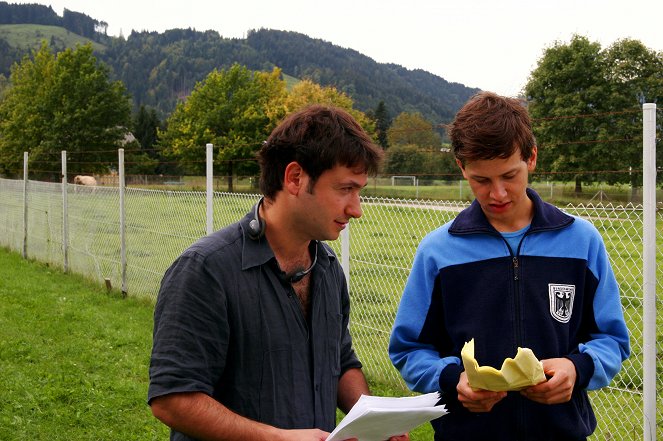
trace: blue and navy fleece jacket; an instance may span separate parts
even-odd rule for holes
[[[580,218],[571,216],[544,201],[529,188],[527,194],[534,204],[534,216],[529,229],[513,251],[499,232],[490,224],[476,200],[452,221],[428,234],[419,245],[394,323],[389,345],[390,358],[412,390],[424,393],[440,390],[450,413],[434,422],[437,440],[580,440],[590,435],[597,425],[586,391],[607,386],[630,353],[629,338],[623,316],[618,287],[601,236],[592,224]],[[480,364],[500,368],[505,358],[515,356],[518,347],[529,347],[539,359],[567,357],[575,364],[577,380],[571,402],[546,406],[529,400],[512,391],[488,413],[469,413],[457,400],[456,386],[463,369],[460,354],[463,345],[473,337],[475,341],[475,357]]]

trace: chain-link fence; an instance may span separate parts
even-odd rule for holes
[[[206,193],[202,192],[151,190],[127,188],[124,197],[124,222],[120,220],[120,192],[118,187],[88,187],[66,184],[66,196],[62,194],[62,184],[0,179],[0,245],[56,267],[61,267],[86,276],[98,282],[121,287],[124,272],[128,295],[155,300],[163,272],[183,250],[206,232]],[[364,216],[352,222],[349,234],[349,274],[352,303],[352,332],[356,347],[370,380],[406,390],[401,378],[388,359],[387,346],[390,331],[416,248],[426,234],[454,217],[468,203],[376,198],[364,197],[362,201]],[[610,387],[591,394],[600,425],[592,440],[630,440],[643,439],[643,367],[642,210],[640,206],[616,206],[599,204],[563,207],[567,212],[590,219],[603,235],[621,290],[625,316],[632,338],[632,355]],[[257,194],[216,193],[213,198],[214,229],[219,229],[241,218],[259,198]],[[663,437],[663,404],[658,404],[655,426],[659,437]],[[120,226],[125,225],[126,257],[121,257]],[[663,256],[662,235],[657,233],[657,261]],[[661,290],[661,267],[657,266],[657,289]],[[659,210],[656,229],[660,234],[663,217]],[[341,240],[329,243],[341,255]],[[663,380],[657,379],[657,389],[663,388]],[[663,362],[658,361],[657,368],[663,371]],[[663,307],[659,301],[656,309],[663,312]],[[657,353],[663,342],[657,341]],[[663,335],[659,324],[657,335]]]

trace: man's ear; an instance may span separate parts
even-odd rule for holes
[[[284,174],[284,182],[283,186],[284,190],[293,195],[297,195],[302,188],[305,183],[305,178],[306,174],[301,166],[295,160],[286,166]]]

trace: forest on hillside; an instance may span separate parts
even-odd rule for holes
[[[249,30],[246,39],[223,38],[217,31],[199,31],[192,29],[171,29],[162,33],[145,31],[132,33],[126,37],[110,37],[106,35],[107,23],[67,9],[61,18],[49,7],[41,5],[15,5],[0,1],[0,25],[34,24],[65,27],[69,31],[86,37],[103,45],[103,49],[95,51],[96,56],[110,67],[112,78],[121,80],[131,95],[135,109],[145,106],[156,109],[161,118],[165,118],[174,110],[176,103],[189,95],[197,83],[215,69],[226,69],[235,64],[241,64],[252,70],[269,71],[278,66],[284,74],[299,79],[309,79],[323,86],[332,86],[348,94],[354,101],[356,109],[370,113],[383,101],[390,115],[395,116],[402,112],[418,112],[433,123],[447,123],[464,102],[478,90],[458,83],[451,83],[438,76],[422,70],[410,70],[395,64],[379,63],[355,50],[343,48],[326,41],[309,37],[300,33],[265,29]],[[27,54],[27,49],[14,47],[5,39],[0,38],[0,73],[8,78],[11,64],[19,61]],[[50,41],[45,27],[36,32],[33,47],[37,48],[42,40]]]

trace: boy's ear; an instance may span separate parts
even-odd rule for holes
[[[464,178],[467,179],[465,172],[465,169],[462,163],[459,159],[456,159],[456,163],[461,170]]]
[[[537,155],[538,151],[536,146],[532,147],[532,152],[530,157],[527,161],[527,167],[529,172],[533,172],[536,166]]]

